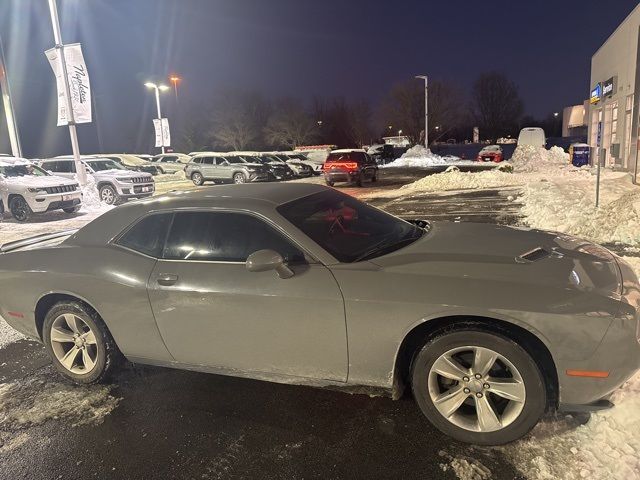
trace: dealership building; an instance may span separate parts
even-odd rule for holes
[[[606,149],[606,165],[631,172],[638,182],[638,133],[640,126],[638,122],[640,93],[640,47],[640,5],[638,5],[592,57],[591,68],[591,92],[587,117],[588,127],[588,142],[594,148],[600,147]]]

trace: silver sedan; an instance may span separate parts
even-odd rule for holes
[[[0,315],[18,331],[42,341],[61,375],[82,384],[104,381],[121,360],[295,384],[332,387],[354,392],[385,393],[397,399],[409,385],[420,408],[435,426],[456,439],[477,444],[501,444],[525,435],[548,409],[587,410],[609,407],[608,396],[640,367],[639,323],[640,287],[631,267],[600,246],[561,234],[480,224],[406,222],[328,187],[302,184],[229,185],[195,192],[179,192],[135,202],[113,209],[79,230],[4,245],[0,257]]]

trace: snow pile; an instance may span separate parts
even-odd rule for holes
[[[548,480],[575,480],[585,478],[617,480],[640,479],[640,374],[636,374],[622,389],[615,392],[612,400],[616,408],[592,414],[588,423],[581,425],[570,415],[559,421],[540,423],[527,438],[500,448],[520,472],[528,478]]]
[[[82,205],[81,210],[85,212],[90,212],[105,211],[113,207],[108,206],[101,201],[97,185],[93,176],[87,175],[87,183],[81,188],[82,194]]]
[[[595,178],[585,171],[586,175],[578,175],[569,181],[561,178],[552,182],[541,182],[528,184],[524,191],[522,212],[528,225],[535,228],[559,231],[600,243],[625,243],[631,245],[640,245],[640,189],[632,184],[629,175],[611,172],[603,172],[601,184],[601,205],[599,209],[595,209]]]
[[[4,321],[5,320],[0,319],[0,348],[3,348],[12,343],[25,338],[23,335],[16,331]]]
[[[488,480],[492,478],[492,471],[485,466],[476,459],[461,456],[455,457],[444,451],[438,452],[439,456],[447,459],[449,463],[440,463],[439,466],[445,472],[452,470],[459,480]]]
[[[554,145],[550,150],[526,145],[516,147],[516,149],[509,162],[514,165],[514,171],[523,173],[542,172],[547,172],[562,167],[570,167],[569,159],[569,155],[560,148]]]
[[[411,192],[418,192],[422,191],[427,192],[449,190],[474,189],[493,188],[507,186],[518,185],[523,182],[520,178],[512,174],[494,170],[488,170],[479,172],[469,172],[451,171],[427,176],[410,184],[405,185],[396,191],[401,195]]]
[[[421,145],[416,145],[408,150],[399,158],[390,163],[380,166],[380,168],[391,168],[406,167],[421,168],[445,165],[461,160],[457,157],[453,156],[440,156],[433,153],[428,149]]]

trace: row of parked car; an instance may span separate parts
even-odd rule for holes
[[[153,195],[155,188],[154,176],[161,174],[174,174],[182,171],[196,185],[201,185],[208,181],[218,183],[241,183],[257,181],[277,181],[308,177],[322,173],[322,161],[308,159],[306,155],[294,152],[192,152],[191,154],[169,153],[153,156],[141,154],[106,154],[81,156],[81,160],[86,172],[98,190],[100,200],[107,205],[116,205],[130,199],[144,198]],[[77,179],[76,164],[70,155],[41,160],[28,160],[2,155],[0,159],[0,216],[9,211],[17,221],[28,221],[33,214],[57,210],[72,214],[78,211],[82,202],[82,194]]]

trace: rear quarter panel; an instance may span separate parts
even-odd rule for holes
[[[0,314],[18,330],[32,337],[38,337],[35,316],[35,307],[40,299],[51,293],[72,295],[88,303],[100,314],[122,352],[127,356],[165,361],[172,360],[158,332],[150,306],[147,290],[147,282],[156,260],[113,246],[97,247],[64,245],[59,247],[11,253],[0,255]],[[11,317],[6,312],[19,312],[24,318]]]

